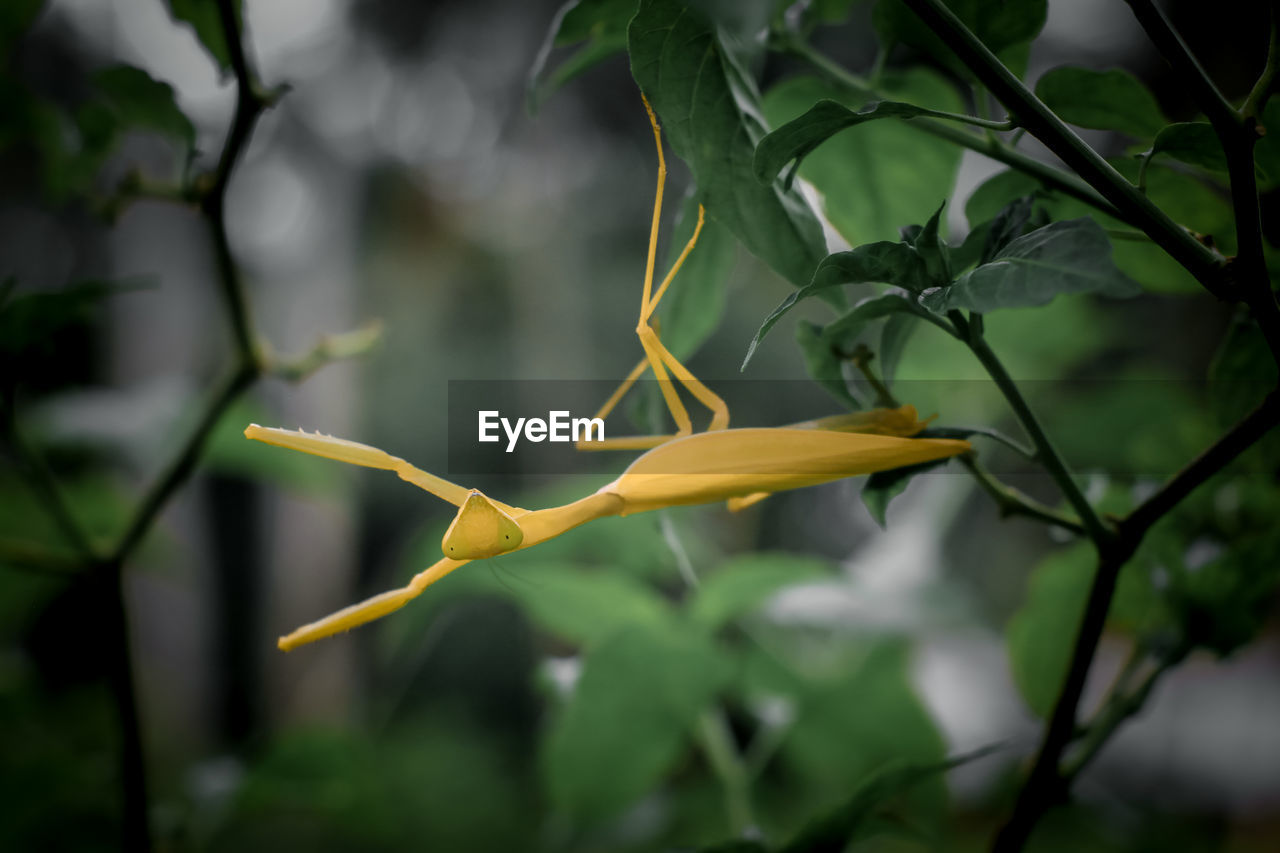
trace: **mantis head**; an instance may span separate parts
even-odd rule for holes
[[[523,531],[514,519],[477,490],[472,490],[458,511],[442,539],[442,551],[445,557],[455,560],[473,560],[497,556],[517,549],[523,542]]]

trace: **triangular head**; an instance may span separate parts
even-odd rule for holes
[[[477,560],[500,555],[517,549],[523,542],[524,534],[518,523],[505,511],[474,488],[468,495],[443,537],[442,550],[444,556],[453,560]]]

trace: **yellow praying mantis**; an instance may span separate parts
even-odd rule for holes
[[[250,425],[244,432],[248,438],[350,464],[389,471],[459,508],[442,539],[442,559],[413,577],[406,586],[377,595],[303,626],[278,640],[279,647],[286,651],[388,615],[422,593],[427,587],[469,562],[532,547],[594,520],[678,506],[727,501],[734,510],[775,493],[953,456],[971,449],[965,440],[909,438],[923,428],[911,406],[838,416],[777,428],[728,428],[729,408],[664,347],[649,320],[697,241],[705,216],[701,206],[693,235],[655,291],[652,285],[666,171],[660,128],[652,109],[645,100],[658,151],[659,173],[637,331],[645,356],[596,415],[604,419],[646,369],[652,369],[677,429],[676,434],[617,438],[589,444],[596,448],[645,450],[618,478],[593,493],[565,505],[533,511],[509,505],[429,473],[377,448],[325,435]],[[713,413],[708,430],[697,434],[673,384],[671,375]]]

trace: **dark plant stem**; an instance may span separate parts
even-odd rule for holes
[[[1120,570],[1131,553],[1114,546],[1100,558],[1074,645],[1069,668],[1044,735],[1036,760],[1017,798],[1012,815],[997,835],[993,848],[994,853],[1013,853],[1022,849],[1036,824],[1049,809],[1065,800],[1068,786],[1058,769],[1061,755],[1076,734],[1076,712],[1106,619]]]
[[[957,458],[971,474],[979,485],[994,501],[1001,517],[1022,516],[1061,528],[1077,535],[1085,535],[1085,528],[1077,520],[1046,506],[996,479],[973,454],[964,454]]]
[[[1178,224],[1121,175],[1029,90],[967,27],[941,0],[903,0],[922,21],[951,47],[962,61],[1006,108],[1012,117],[1038,139],[1120,212],[1121,218],[1143,231],[1192,274],[1210,292],[1224,300],[1230,296],[1222,259]]]

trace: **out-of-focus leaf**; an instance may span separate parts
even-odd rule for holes
[[[563,564],[531,564],[522,565],[506,582],[506,591],[523,605],[535,622],[555,636],[580,644],[591,644],[632,624],[649,626],[659,630],[673,615],[669,606],[647,586],[630,576],[602,569],[596,570],[575,569]]]
[[[809,375],[839,402],[852,410],[860,410],[861,404],[852,394],[844,377],[842,365],[843,359],[823,332],[822,327],[802,320],[796,326],[796,341],[800,348]]]
[[[991,51],[998,54],[1034,39],[1043,27],[1047,14],[1047,0],[1002,0],[998,3],[987,0],[947,0],[946,4]],[[972,73],[947,45],[937,36],[900,0],[879,0],[873,14],[873,22],[882,44],[904,43],[923,51],[963,76],[972,78]]]
[[[561,717],[554,723],[546,741],[543,765],[552,802],[577,817],[597,817],[613,813],[650,791],[672,767],[678,757],[686,733],[729,675],[724,662],[708,638],[699,633],[667,627],[656,629],[633,625],[603,640],[587,653],[574,691]]]
[[[950,193],[960,161],[961,149],[899,121],[875,121],[840,131],[803,159],[798,173],[823,196],[823,210],[834,228],[853,246],[880,240],[896,240],[900,226],[925,221]],[[789,79],[769,90],[764,99],[765,114],[771,124],[778,127],[796,118],[824,99],[856,109],[866,101],[866,96],[808,76]],[[882,87],[890,99],[954,113],[964,107],[954,87],[930,69],[914,68],[885,74]]]
[[[1193,177],[1157,164],[1150,165],[1147,174],[1147,196],[1178,222],[1198,233],[1210,237],[1224,254],[1234,254],[1234,221],[1228,201]],[[1120,270],[1143,285],[1145,289],[1158,292],[1201,292],[1202,288],[1179,264],[1153,243],[1140,239],[1114,240],[1113,257]],[[998,174],[979,187],[966,203],[966,214],[971,224],[981,223],[995,216],[1002,207],[1020,197],[1037,191],[1040,187],[1034,179],[1020,173],[1007,171]],[[1041,206],[1055,221],[1090,216],[1105,228],[1133,232],[1131,226],[1100,213],[1081,201],[1051,193],[1044,196]],[[1108,161],[1125,177],[1136,183],[1139,164],[1131,156]]]
[[[44,0],[6,0],[0,7],[0,57],[9,57],[15,43],[25,34],[44,7]]]
[[[1253,640],[1264,627],[1273,608],[1280,583],[1280,533],[1274,528],[1241,540],[1232,541],[1228,550],[1220,557],[1205,565],[1187,569],[1175,575],[1172,598],[1189,642],[1224,657]]]
[[[74,283],[58,291],[17,293],[0,304],[0,372],[16,371],[14,378],[19,378],[25,361],[50,357],[56,350],[62,334],[90,323],[98,306],[106,297],[132,289],[138,285],[96,281]]]
[[[937,763],[945,759],[944,742],[910,684],[907,649],[900,643],[882,643],[868,649],[858,669],[829,683],[807,683],[798,687],[796,718],[781,748],[781,759],[827,794],[812,805],[821,810],[834,807],[844,800],[842,793],[863,785],[873,773],[893,762]],[[946,790],[939,779],[913,789],[910,798],[912,816],[929,822],[942,814]]]
[[[1163,154],[1179,161],[1208,170],[1225,173],[1228,167],[1226,157],[1216,133],[1208,122],[1183,122],[1168,125],[1158,133],[1152,146],[1146,156],[1153,158]]]
[[[923,116],[941,116],[942,112],[908,103],[895,101],[874,101],[864,105],[856,111],[834,100],[824,99],[814,104],[807,112],[766,135],[757,146],[753,161],[753,169],[758,180],[763,183],[771,183],[789,162],[795,161],[784,180],[786,186],[790,186],[800,165],[809,154],[837,133],[867,122],[889,118],[905,120]]]
[[[1058,67],[1044,74],[1036,84],[1035,92],[1039,98],[1065,121],[1086,128],[1118,131],[1142,139],[1150,139],[1156,136],[1167,123],[1154,97],[1143,83],[1126,71],[1115,69],[1100,72],[1076,67]]]
[[[887,527],[886,518],[887,508],[892,499],[902,493],[914,476],[945,465],[950,460],[944,459],[874,473],[866,480],[861,493],[861,498],[875,521],[883,528]]]
[[[229,71],[231,67],[231,57],[219,14],[217,0],[167,0],[171,14],[175,21],[184,22],[191,26],[197,39],[209,53],[223,72]],[[238,28],[243,28],[242,0],[232,0],[234,17]]]
[[[1277,383],[1277,369],[1258,325],[1250,319],[1241,316],[1234,319],[1209,368],[1210,392],[1218,422],[1223,425],[1233,424],[1248,413]]]
[[[849,844],[868,836],[877,823],[873,819],[878,810],[922,782],[941,775],[956,767],[990,754],[991,749],[984,749],[940,762],[916,764],[900,762],[891,763],[872,774],[845,802],[828,814],[810,823],[794,838],[780,849],[779,853],[814,853],[845,850]]]
[[[656,313],[660,321],[662,343],[680,360],[693,354],[716,329],[724,312],[728,285],[736,257],[736,240],[718,221],[708,219],[704,225],[697,244],[663,298]],[[668,270],[691,236],[697,220],[697,198],[692,196],[686,199],[672,238]]]
[[[628,45],[633,75],[663,122],[672,149],[689,165],[707,213],[735,235],[743,245],[797,287],[806,284],[825,252],[825,241],[817,219],[799,192],[783,190],[779,185],[762,186],[752,177],[751,162],[755,147],[765,131],[760,115],[759,98],[754,83],[725,42],[699,12],[676,0],[643,0],[628,29]]]
[[[1111,258],[1111,245],[1106,233],[1092,219],[1083,218],[1053,223],[1016,239],[999,251],[991,261],[963,274],[950,286],[926,293],[920,301],[939,314],[957,307],[985,313],[1000,308],[1022,307],[1046,304],[1060,293],[1095,292],[1114,297],[1130,297],[1140,293],[1140,286],[1117,269]]]
[[[883,282],[918,291],[929,285],[924,261],[914,247],[906,243],[877,242],[828,256],[818,266],[810,283],[788,295],[763,322],[748,348],[742,367],[746,367],[759,344],[777,322],[799,302],[813,295],[848,284]],[[878,297],[865,301],[846,315],[848,323],[862,322],[894,312],[913,310],[909,298],[894,295]]]
[[[1014,682],[1030,709],[1040,717],[1047,717],[1057,699],[1067,672],[1080,622],[1096,570],[1096,556],[1090,544],[1081,543],[1048,556],[1033,570],[1024,604],[1008,623],[1006,641]],[[1144,560],[1133,560],[1122,569],[1109,616],[1110,626],[1133,632],[1141,631],[1159,614],[1159,603]]]
[[[556,13],[530,70],[527,86],[527,103],[530,113],[535,112],[547,98],[566,83],[608,58],[626,49],[627,25],[636,10],[638,0],[569,0]],[[553,49],[582,45],[574,53],[553,69],[547,67]]]
[[[206,469],[217,473],[266,482],[304,494],[332,493],[342,481],[342,467],[307,454],[287,452],[244,437],[244,428],[251,423],[271,423],[275,419],[250,403],[242,401],[231,406],[219,420],[208,439],[201,463]]]
[[[718,628],[734,619],[759,607],[779,591],[789,586],[831,576],[833,567],[825,561],[810,557],[777,553],[760,553],[738,556],[720,565],[713,574],[704,579],[688,606],[690,615],[695,621],[712,629]]]
[[[174,139],[189,149],[195,144],[195,130],[189,119],[177,106],[172,88],[169,84],[155,80],[144,71],[135,67],[122,65],[102,70],[94,74],[94,83],[103,95],[119,124],[124,127],[153,131]]]

